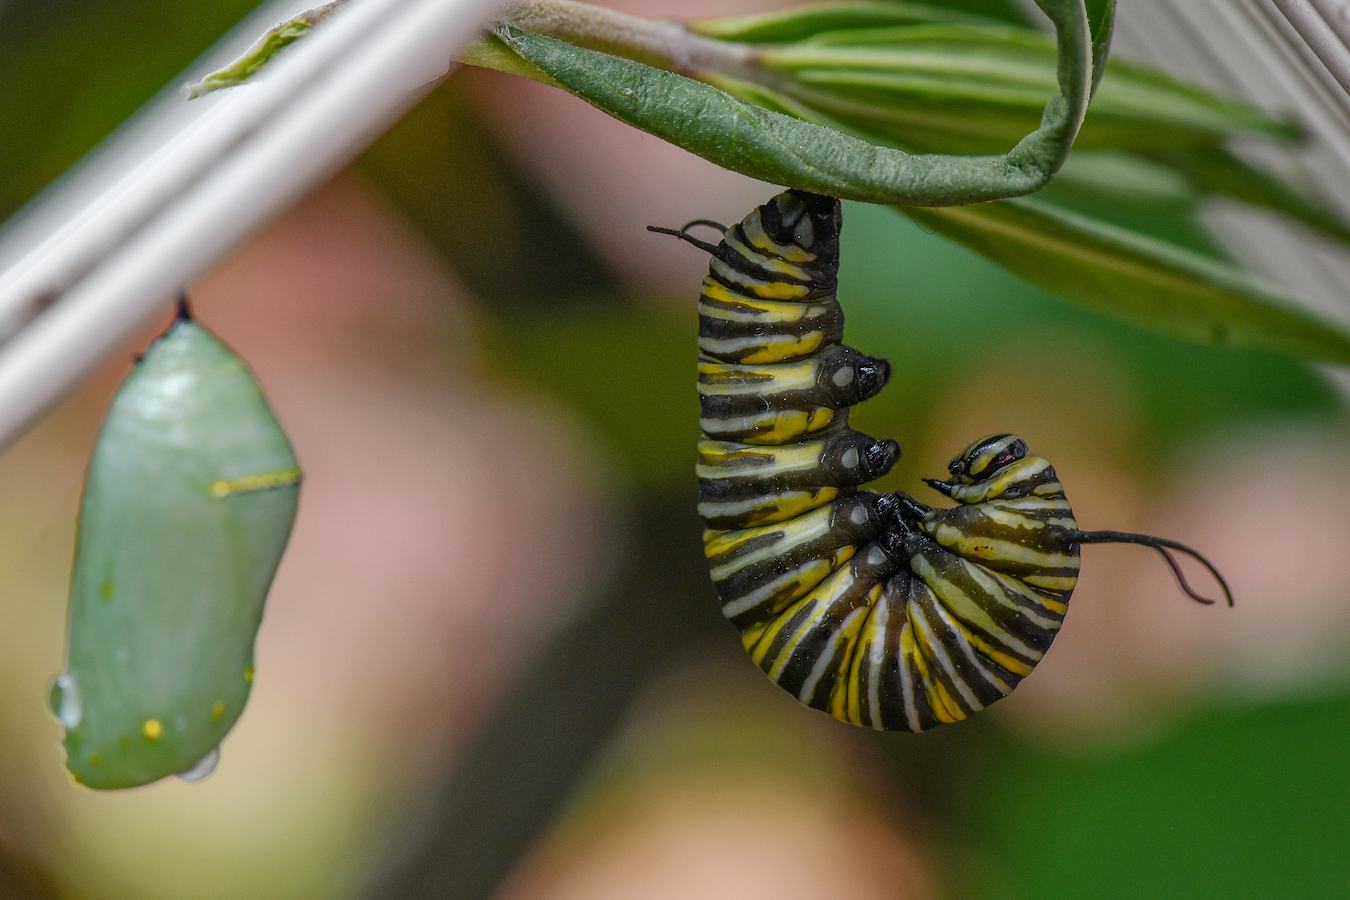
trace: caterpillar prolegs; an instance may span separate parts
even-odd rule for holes
[[[890,377],[890,365],[842,344],[844,315],[836,299],[841,207],[834,198],[788,189],[729,228],[701,219],[677,230],[654,228],[699,246],[713,257],[700,294],[698,387],[703,436],[698,449],[699,512],[705,523],[705,550],[724,613],[741,631],[745,648],[767,675],[805,704],[857,725],[916,732],[965,718],[1011,692],[1042,658],[1062,623],[1078,576],[1080,544],[1114,541],[1145,544],[1162,553],[1188,595],[1196,599],[1167,550],[1179,550],[1199,559],[1231,594],[1213,566],[1186,546],[1141,534],[1080,531],[1053,467],[1014,435],[1000,434],[977,441],[951,461],[949,480],[926,482],[957,504],[948,509],[930,507],[901,492],[877,494],[858,487],[887,473],[901,454],[897,442],[869,437],[848,427],[849,408],[877,394]],[[714,246],[687,233],[695,224],[718,228],[724,237]]]

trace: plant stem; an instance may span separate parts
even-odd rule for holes
[[[582,47],[619,56],[655,67],[691,76],[701,72],[714,72],[740,78],[750,78],[762,84],[766,73],[756,65],[757,51],[745,44],[711,39],[695,34],[676,19],[648,19],[572,0],[522,0],[505,16],[508,22],[525,30],[557,38]]]

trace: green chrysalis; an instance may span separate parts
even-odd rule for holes
[[[218,745],[243,711],[252,682],[254,645],[266,596],[290,533],[296,510],[301,473],[286,437],[243,361],[193,320],[182,299],[176,320],[140,359],[116,395],[95,445],[82,498],[69,607],[67,668],[52,687],[51,706],[66,728],[67,767],[78,782],[99,790],[137,786],[177,773],[192,781],[208,775],[218,759]]]

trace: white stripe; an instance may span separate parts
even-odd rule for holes
[[[728,231],[724,237],[727,246],[733,249],[749,262],[757,266],[768,270],[776,274],[785,275],[800,280],[810,280],[809,273],[800,267],[786,260],[763,252],[747,245],[739,240],[732,229]]]
[[[838,651],[848,628],[849,623],[860,614],[866,614],[867,606],[860,606],[848,615],[835,629],[827,645],[827,649],[817,660],[811,672],[798,695],[800,702],[808,703],[818,683],[824,675]]]
[[[741,556],[733,556],[725,562],[712,569],[711,574],[714,581],[720,581],[752,564],[778,556],[802,544],[823,536],[829,531],[830,507],[825,506],[797,517],[791,523],[784,523],[785,528],[782,537],[769,544]],[[815,516],[814,522],[810,517]],[[797,528],[790,527],[797,524]]]
[[[902,627],[898,648],[900,652],[899,666],[901,685],[901,690],[907,722],[911,731],[917,733],[922,730],[919,720],[915,698],[914,684],[909,661],[903,654],[906,633],[912,633],[910,621],[911,617],[907,617]]]
[[[885,658],[885,638],[889,609],[889,605],[883,596],[873,608],[870,622],[873,632],[877,634],[879,639],[874,639],[868,648],[869,674],[869,682],[867,686],[867,694],[872,727],[879,730],[883,729],[879,695],[879,691],[882,668]]]
[[[996,675],[987,665],[975,648],[966,637],[961,626],[941,605],[935,604],[935,608],[939,617],[955,634],[957,643],[966,658],[984,677],[986,682],[1006,696],[1013,688]],[[982,709],[984,705],[977,705],[977,709]]]
[[[1011,648],[1014,652],[1033,662],[1039,661],[1043,655],[1024,644],[1013,634],[997,623],[966,594],[949,581],[938,576],[937,572],[923,556],[919,554],[911,562],[912,568],[939,601],[961,621],[976,630],[987,634],[997,642]]]
[[[787,582],[799,574],[805,565],[796,570],[786,573],[773,581],[737,599],[723,605],[722,610],[725,617],[730,619],[754,608],[771,597]]]
[[[750,348],[767,348],[777,345],[788,345],[797,344],[810,337],[815,332],[809,332],[804,335],[767,335],[743,338],[721,339],[702,337],[698,339],[698,345],[701,350],[711,355],[722,356]]]
[[[751,431],[764,424],[776,424],[774,419],[786,413],[797,412],[797,410],[789,410],[781,413],[777,411],[769,411],[750,416],[711,419],[703,418],[699,419],[700,429],[707,435],[726,433],[739,433]]]
[[[982,705],[977,700],[964,680],[954,666],[943,645],[925,617],[921,613],[914,617],[916,629],[922,628],[927,638],[926,645],[934,655],[938,658],[929,662],[937,662],[950,679],[959,694],[973,710],[982,709]]]
[[[713,518],[738,516],[761,509],[763,502],[763,498],[742,501],[710,502],[700,502],[697,507],[700,516],[706,519]]]
[[[999,604],[1004,607],[1021,613],[1035,624],[1050,631],[1057,631],[1063,622],[1057,617],[1048,618],[1014,601],[1014,596],[1026,599],[1035,598],[1036,606],[1045,609],[1041,602],[1042,598],[1029,591],[1025,594],[1016,588],[1021,586],[1015,580],[990,571],[981,566],[963,561],[965,565],[985,592],[996,599],[1002,598],[1008,602]],[[1008,586],[1013,586],[1013,591],[1009,593]]]

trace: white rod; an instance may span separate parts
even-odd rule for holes
[[[58,228],[0,278],[0,298],[12,304],[39,285],[53,285],[60,297],[0,347],[0,443],[8,442],[144,324],[175,294],[260,226],[355,155],[417,101],[500,4],[494,0],[356,0],[285,52],[259,83],[225,91],[210,111],[191,120],[165,144],[176,148],[170,160],[162,153],[117,176],[87,206],[89,220]]]
[[[1350,121],[1347,117],[1345,106],[1329,95],[1324,85],[1317,79],[1287,40],[1265,16],[1259,0],[1216,0],[1211,4],[1214,11],[1225,19],[1230,27],[1243,37],[1253,60],[1259,64],[1257,72],[1278,82],[1304,124],[1323,140],[1345,168],[1350,171]]]
[[[177,132],[164,136],[158,145],[140,159],[125,161],[129,168],[119,177],[111,176],[102,192],[0,275],[0,320],[13,320],[35,297],[60,293],[179,192],[226,155],[242,139],[291,101],[301,99],[307,86],[338,59],[353,52],[365,31],[396,12],[406,0],[367,0],[344,9],[292,50],[305,52],[283,53],[258,83],[189,102],[169,94],[160,100],[167,108],[181,107],[186,115]]]
[[[1338,35],[1307,0],[1271,0],[1274,4],[1302,38],[1344,91],[1350,91],[1350,53]]]
[[[1336,34],[1343,45],[1350,46],[1350,4],[1343,0],[1311,0],[1311,5],[1322,19]]]
[[[1332,72],[1329,65],[1309,43],[1289,19],[1274,5],[1273,0],[1246,0],[1258,16],[1264,17],[1266,31],[1292,61],[1292,65],[1310,85],[1315,85],[1325,104],[1334,108],[1350,123],[1350,99],[1345,88]],[[1336,46],[1341,46],[1335,36],[1326,34]]]

